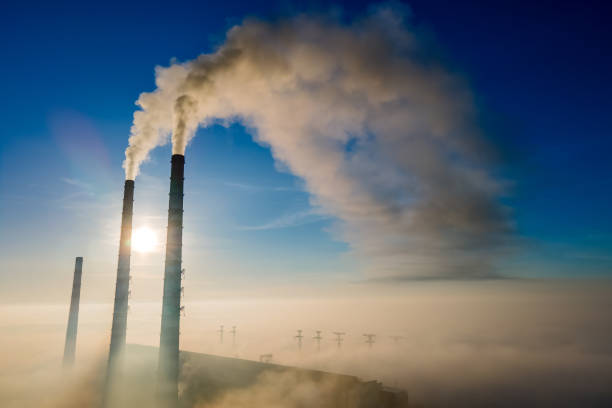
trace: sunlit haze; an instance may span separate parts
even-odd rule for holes
[[[159,243],[159,239],[157,233],[150,228],[145,226],[133,229],[131,242],[132,244],[132,249],[137,252],[146,253],[152,252],[158,248]]]
[[[610,5],[603,2],[454,1],[267,1],[81,2],[62,0],[53,3],[9,2],[0,9],[2,95],[0,114],[0,408],[423,408],[612,407],[612,181]]]

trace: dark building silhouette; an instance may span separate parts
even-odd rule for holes
[[[181,301],[181,282],[183,207],[184,166],[185,162],[184,156],[176,154],[172,156],[169,201],[167,237],[162,311],[158,371],[158,388],[157,392],[160,406],[165,407],[176,407],[178,400],[179,359],[179,340]]]
[[[249,397],[259,395],[263,392],[271,396],[266,401],[285,401],[286,395],[301,387],[312,392],[296,392],[290,406],[311,407],[316,400],[316,408],[407,408],[415,406],[409,404],[408,395],[402,390],[390,388],[377,381],[363,381],[354,376],[293,367],[270,363],[183,351],[179,351],[180,361],[183,366],[178,379],[181,386],[181,395],[175,402],[179,408],[192,408],[198,406],[217,406],[216,402],[228,395],[238,393]],[[117,407],[147,407],[156,406],[150,391],[150,383],[155,380],[155,369],[157,349],[150,346],[128,345],[126,355],[126,374],[122,383],[122,388],[118,394]],[[255,407],[260,408],[262,401],[252,401]]]
[[[70,306],[68,322],[66,334],[63,364],[65,367],[70,366],[74,363],[75,355],[77,334],[80,297],[82,271],[83,257],[76,257]]]

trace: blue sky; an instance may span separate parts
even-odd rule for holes
[[[347,20],[367,12],[368,2],[312,2],[299,6],[284,2],[225,2],[218,4],[180,2],[112,3],[89,5],[81,2],[25,3],[4,6],[0,18],[3,83],[0,116],[0,251],[3,289],[12,295],[24,293],[32,281],[58,287],[67,283],[74,256],[83,255],[102,286],[111,284],[115,268],[123,170],[121,165],[138,94],[154,89],[154,66],[167,65],[171,59],[188,60],[221,44],[226,30],[246,17],[276,18],[301,12],[336,11]],[[503,165],[496,171],[513,184],[505,203],[511,207],[521,247],[504,261],[504,272],[515,277],[609,275],[612,270],[612,175],[609,152],[612,147],[609,74],[612,70],[607,6],[593,2],[569,5],[543,2],[469,2],[410,1],[418,29],[435,40],[449,65],[469,82],[475,94],[486,134],[498,145]],[[334,219],[314,213],[300,180],[276,167],[268,149],[253,142],[241,125],[201,129],[187,152],[185,264],[202,287],[216,283],[249,284],[358,280],[362,278],[346,244],[335,239],[329,231]],[[135,226],[148,225],[161,232],[165,226],[170,147],[156,149],[136,183]],[[162,252],[135,257],[135,270],[154,280],[161,277]]]

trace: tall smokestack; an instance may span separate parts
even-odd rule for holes
[[[113,317],[110,346],[107,373],[107,386],[116,368],[117,362],[124,348],[126,339],[126,328],[128,308],[129,283],[130,279],[130,267],[132,224],[134,185],[134,180],[125,180],[124,193],[119,252]]]
[[[65,343],[63,362],[64,367],[70,366],[74,363],[76,344],[80,298],[81,281],[83,258],[81,257],[76,257],[72,290],[70,308]]]
[[[179,354],[179,337],[180,321],[182,242],[183,212],[184,155],[174,154],[171,161],[171,171],[166,251],[160,343],[159,356],[159,376],[158,393],[160,405],[166,407],[175,407],[178,402]]]

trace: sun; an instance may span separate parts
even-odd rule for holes
[[[132,236],[132,249],[137,252],[146,253],[154,251],[158,245],[158,239],[157,235],[155,231],[148,227],[139,227],[133,231]]]

